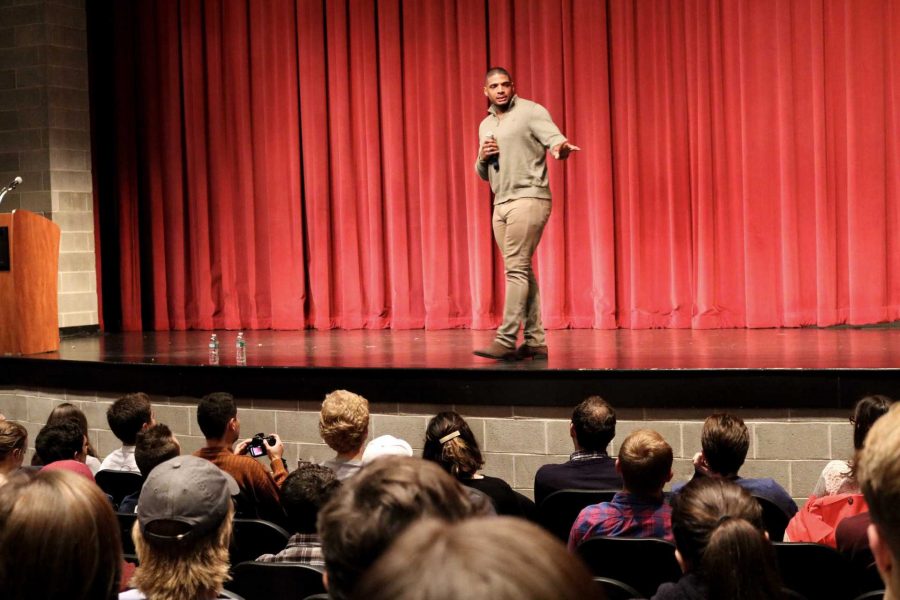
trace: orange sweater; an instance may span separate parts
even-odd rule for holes
[[[209,460],[234,478],[247,497],[255,500],[258,517],[279,524],[285,523],[285,515],[280,503],[280,486],[284,481],[288,474],[281,460],[272,461],[272,473],[253,458],[245,455],[235,455],[230,448],[214,448],[206,447],[195,452],[194,456]]]

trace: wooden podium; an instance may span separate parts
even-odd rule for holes
[[[57,281],[60,235],[60,227],[48,219],[25,210],[16,210],[11,213],[0,214],[0,354],[29,354],[54,351],[59,349]]]

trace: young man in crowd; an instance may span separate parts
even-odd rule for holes
[[[325,466],[304,462],[288,476],[281,488],[281,501],[293,534],[284,550],[276,554],[261,555],[257,560],[264,562],[297,562],[320,568],[325,566],[321,545],[316,529],[316,524],[319,511],[335,494],[341,487],[341,483],[336,477],[333,471]]]
[[[534,483],[535,503],[539,506],[545,498],[553,492],[565,489],[607,490],[620,490],[622,485],[621,477],[615,469],[615,459],[608,455],[607,448],[615,436],[616,426],[616,414],[613,408],[599,396],[590,396],[578,405],[573,412],[569,432],[575,450],[567,463],[543,465],[536,473]]]
[[[356,474],[363,466],[362,458],[369,429],[369,408],[367,400],[360,395],[344,390],[337,390],[325,396],[320,413],[319,428],[320,435],[325,442],[337,454],[334,458],[324,462],[324,465],[332,469],[340,481]]]
[[[35,439],[35,450],[41,464],[46,466],[54,462],[65,460],[74,460],[85,464],[87,453],[87,439],[78,424],[72,421],[64,421],[54,425],[47,425],[42,428]]]
[[[738,473],[744,462],[749,448],[750,433],[741,417],[724,413],[717,413],[710,416],[705,420],[701,435],[701,452],[694,456],[695,473],[694,477],[716,476],[732,480],[756,497],[765,498],[781,508],[790,518],[798,511],[798,507],[786,490],[771,478],[741,478]],[[684,484],[675,484],[672,492],[676,493]]]
[[[178,441],[167,425],[161,423],[157,423],[141,431],[137,435],[134,453],[134,458],[139,471],[145,479],[156,466],[170,459],[180,455],[181,448]],[[118,507],[118,512],[129,513],[135,512],[140,497],[141,489],[125,497]]]
[[[150,399],[147,394],[138,392],[125,395],[114,402],[107,411],[107,421],[113,434],[123,443],[122,447],[110,453],[101,463],[100,470],[107,470],[133,472],[139,472],[134,456],[136,438],[139,432],[152,425],[154,421]]]
[[[615,468],[622,476],[624,490],[616,494],[611,501],[589,506],[582,510],[572,527],[569,539],[569,549],[573,551],[584,541],[597,536],[626,537],[651,537],[673,540],[671,521],[672,509],[664,498],[663,487],[672,478],[673,450],[658,432],[645,429],[635,431],[625,439],[621,446]]]
[[[900,600],[900,403],[895,403],[889,411],[874,424],[867,436],[859,458],[857,475],[868,506],[871,523],[868,529],[869,545],[874,556],[877,567],[886,588],[885,600]]]
[[[274,446],[264,441],[264,447],[271,464],[271,472],[253,458],[245,454],[251,440],[245,439],[233,449],[234,444],[240,439],[240,422],[233,396],[226,393],[213,393],[202,398],[197,409],[198,424],[206,439],[206,446],[195,452],[194,456],[209,460],[234,478],[241,489],[241,497],[238,503],[241,511],[278,524],[286,523],[280,502],[279,488],[287,476],[286,464],[282,458],[284,449],[280,439],[276,434]]]

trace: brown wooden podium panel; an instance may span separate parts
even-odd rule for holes
[[[60,233],[58,225],[43,217],[25,210],[16,210],[8,214],[0,214],[0,227],[7,227],[10,247],[10,271],[0,271],[0,354],[28,354],[55,351],[59,348],[57,281]]]

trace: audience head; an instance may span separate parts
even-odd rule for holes
[[[352,478],[344,482],[342,489],[320,510],[318,518],[318,531],[322,544],[330,596],[335,600],[347,599],[363,572],[377,560],[388,546],[412,523],[424,516],[431,516],[447,522],[457,522],[477,512],[463,487],[435,464],[415,458],[391,456],[372,462]]]
[[[131,582],[147,597],[169,599],[215,597],[228,577],[229,553],[233,516],[232,496],[239,493],[238,485],[232,477],[207,460],[188,455],[176,457],[160,464],[150,472],[142,488],[132,535],[140,563]]]
[[[760,505],[747,491],[731,481],[716,477],[705,477],[692,480],[673,499],[672,523],[678,558],[685,572],[694,572],[708,585],[708,598],[760,599],[781,597],[781,585],[776,569],[772,547],[765,532]]]
[[[365,574],[352,597],[359,600],[454,600],[458,598],[477,600],[543,600],[549,598],[564,600],[578,600],[598,597],[591,575],[581,561],[571,555],[561,543],[539,527],[524,520],[509,517],[473,518],[451,525],[432,519],[425,519],[410,526]]]
[[[673,452],[671,447],[657,431],[642,429],[633,432],[624,440],[620,448],[616,466],[622,476],[625,489],[631,493],[647,496],[655,496],[661,494],[663,487],[672,477]]]
[[[471,477],[485,464],[476,439],[468,424],[458,413],[451,411],[439,412],[427,424],[423,453],[423,459],[438,463],[442,468],[456,477],[465,478]]]
[[[616,414],[612,406],[600,397],[595,395],[587,398],[574,409],[571,422],[571,433],[579,449],[592,452],[604,452],[616,434]]]
[[[362,456],[362,463],[365,465],[383,456],[405,456],[409,457],[413,456],[413,452],[409,443],[402,439],[389,435],[382,435],[370,441],[366,446]]]
[[[65,460],[60,460],[52,462],[40,468],[41,471],[47,471],[62,470],[74,473],[91,481],[94,482],[95,478],[91,470],[85,463],[74,460],[69,459]]]
[[[701,436],[701,444],[704,460],[711,471],[722,476],[729,476],[736,475],[743,464],[748,451],[750,438],[749,431],[741,417],[723,413],[716,413],[708,417],[704,423]]]
[[[0,598],[39,598],[43,600],[108,600],[117,598],[122,563],[119,527],[109,500],[94,483],[66,471],[55,470],[32,473],[23,471],[11,476],[7,484],[0,488],[0,570]]]
[[[134,458],[139,470],[145,477],[158,465],[179,455],[181,450],[179,443],[167,425],[160,423],[156,423],[139,432],[136,436]]]
[[[198,425],[207,440],[219,440],[228,438],[232,441],[240,438],[240,423],[237,417],[237,408],[233,397],[230,393],[218,392],[203,397],[198,404],[197,413]]]
[[[369,421],[369,408],[368,401],[360,395],[344,390],[337,390],[328,394],[323,401],[320,414],[319,427],[320,435],[327,445],[339,454],[348,454],[360,452],[368,435]]]
[[[22,465],[27,448],[27,431],[25,427],[17,422],[5,420],[0,420],[0,475],[4,475],[12,472],[18,469]]]
[[[138,432],[154,423],[153,418],[150,399],[147,394],[139,392],[125,395],[114,402],[107,411],[107,421],[113,433],[125,446],[134,446]]]
[[[96,453],[91,443],[89,436],[89,428],[86,416],[82,410],[73,404],[66,402],[58,405],[53,409],[48,417],[46,425],[55,425],[64,422],[73,422],[77,424],[85,438],[87,445],[87,455],[96,457]]]
[[[880,573],[892,598],[900,598],[900,404],[895,403],[883,417],[875,422],[866,438],[857,463],[857,475],[861,488],[869,507],[872,524],[868,532],[870,544]]]
[[[43,465],[48,465],[53,462],[63,460],[76,460],[83,463],[86,457],[87,441],[82,429],[75,421],[62,421],[52,425],[45,425],[38,434],[35,441],[35,451]]]
[[[850,420],[853,425],[853,432],[854,448],[858,451],[862,449],[867,434],[876,421],[882,416],[887,413],[893,403],[893,399],[883,395],[871,395],[864,397],[857,402],[854,408],[854,413]]]
[[[341,483],[336,477],[332,470],[324,466],[311,463],[303,462],[285,480],[281,488],[281,502],[293,531],[297,533],[309,534],[316,533],[316,523],[319,510],[330,500],[341,487]]]

